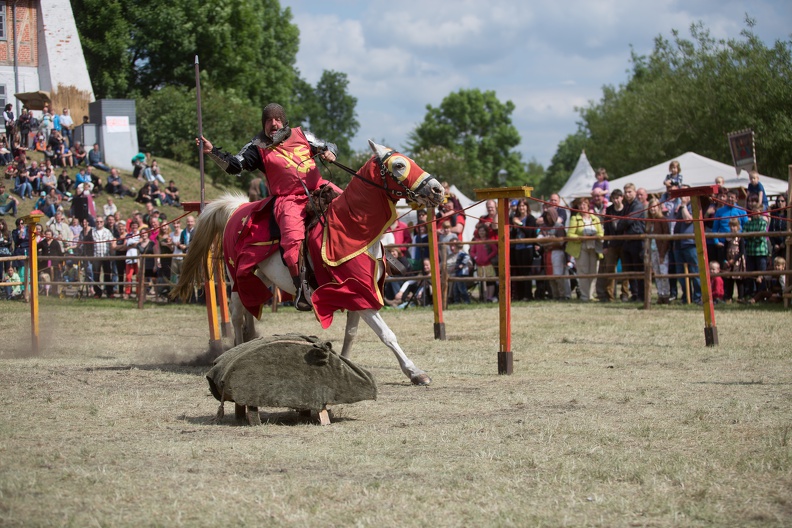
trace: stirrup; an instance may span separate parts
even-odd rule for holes
[[[294,283],[296,290],[294,297],[294,304],[295,308],[299,311],[313,311],[313,307],[311,302],[309,298],[305,295],[305,290],[303,282],[297,277],[293,277]]]

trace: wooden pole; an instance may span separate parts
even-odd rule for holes
[[[790,204],[790,198],[792,198],[792,192],[787,191],[786,201],[787,199],[786,215],[787,231],[792,231],[792,204]],[[786,245],[786,269],[788,270],[792,269],[792,239],[789,237],[785,237]],[[782,292],[784,301],[784,307],[787,308],[790,306],[790,297],[792,297],[792,281],[787,280],[786,283],[785,291]],[[788,180],[789,184],[788,189],[792,191],[792,165],[788,165]]]
[[[706,346],[716,346],[718,342],[717,328],[715,323],[714,306],[710,291],[710,279],[705,232],[703,224],[702,203],[702,197],[717,193],[719,186],[702,186],[704,187],[685,188],[672,190],[669,196],[673,198],[690,195],[693,217],[695,238],[699,268],[699,272],[705,321],[705,340]]]
[[[499,270],[499,297],[500,345],[498,355],[498,374],[503,375],[511,375],[513,371],[513,356],[511,348],[511,293],[509,207],[510,198],[501,196],[498,200],[499,232],[498,244]]]
[[[219,259],[217,259],[214,273],[216,278],[217,286],[217,293],[218,305],[220,313],[220,323],[223,338],[231,335],[232,325],[231,327],[228,302],[228,298],[226,290],[226,284],[224,278],[224,267],[223,262]]]
[[[218,322],[217,311],[217,301],[214,274],[215,267],[213,263],[213,253],[211,249],[207,256],[207,276],[205,282],[205,299],[210,332],[210,340],[209,342],[210,350],[217,353],[222,352],[222,344]]]
[[[437,230],[438,219],[434,219],[428,222],[429,234],[429,253],[431,265],[431,284],[433,295],[434,327],[434,336],[436,340],[446,340],[445,324],[443,318],[443,296],[441,287],[441,283],[439,254]]]
[[[513,371],[513,356],[511,348],[511,291],[510,258],[509,211],[509,205],[511,198],[520,197],[531,197],[532,187],[508,187],[504,188],[475,189],[477,199],[498,199],[498,222],[499,234],[498,238],[499,320],[499,327],[500,333],[498,357],[498,373],[502,375],[511,375]]]
[[[30,301],[31,317],[31,352],[38,355],[40,348],[40,335],[39,314],[38,291],[38,279],[37,244],[35,232],[35,227],[42,218],[41,214],[34,214],[21,217],[27,227],[30,244],[28,262],[27,276],[25,282],[29,284],[28,291],[28,297]]]

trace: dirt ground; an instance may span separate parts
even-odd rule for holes
[[[352,526],[789,526],[792,522],[792,383],[789,312],[741,307],[717,312],[720,346],[705,348],[702,309],[675,307],[642,311],[631,305],[606,306],[576,303],[521,304],[513,308],[514,375],[497,375],[498,307],[446,311],[447,341],[434,341],[430,309],[387,310],[383,313],[408,355],[434,378],[431,387],[412,387],[393,357],[368,329],[362,329],[352,359],[375,374],[379,388],[378,400],[333,407],[334,423],[323,428],[287,409],[262,409],[263,426],[253,428],[235,421],[230,403],[223,421],[212,423],[217,407],[204,375],[208,368],[186,364],[207,349],[206,313],[199,307],[167,305],[135,310],[131,304],[51,300],[41,306],[41,353],[30,355],[30,316],[24,303],[1,302],[0,387],[0,526]],[[324,333],[311,316],[287,310],[265,316],[259,328],[265,335],[292,332],[318,335],[340,346],[344,317]]]

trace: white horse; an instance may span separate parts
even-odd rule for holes
[[[431,378],[411,361],[398,344],[396,336],[379,314],[382,303],[381,281],[385,273],[382,246],[378,239],[396,218],[395,203],[401,198],[419,206],[436,207],[444,198],[444,189],[436,179],[425,172],[412,159],[369,140],[374,156],[357,172],[343,193],[331,202],[321,222],[310,231],[307,236],[310,258],[319,280],[319,286],[311,297],[317,317],[325,328],[332,322],[333,311],[347,309],[347,320],[342,351],[342,357],[349,357],[361,318],[370,326],[381,340],[395,355],[402,371],[416,385],[429,385]],[[240,192],[226,194],[208,204],[198,218],[189,249],[182,265],[181,275],[172,295],[186,297],[191,292],[194,283],[202,284],[206,275],[207,255],[222,237],[232,215],[249,200]],[[256,276],[267,288],[275,286],[294,295],[295,289],[288,269],[277,251],[255,264]],[[245,307],[239,291],[241,282],[232,291],[230,306],[236,346],[256,337],[254,314]],[[226,254],[227,269],[232,286],[237,279]],[[334,246],[333,239],[344,238]],[[225,232],[226,243],[231,240]]]

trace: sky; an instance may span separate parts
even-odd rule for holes
[[[603,85],[617,86],[627,81],[631,48],[640,55],[651,54],[656,36],[671,39],[674,28],[688,39],[690,24],[701,21],[716,39],[738,37],[747,14],[757,22],[754,31],[768,46],[778,40],[792,40],[792,0],[753,0],[749,2],[725,0],[631,0],[572,0],[536,2],[532,0],[403,0],[280,0],[283,8],[289,7],[300,30],[300,46],[296,64],[303,78],[314,86],[325,69],[348,74],[348,93],[357,98],[357,118],[361,126],[351,145],[354,150],[366,150],[368,137],[398,149],[405,147],[409,133],[423,121],[427,104],[437,108],[446,96],[461,89],[493,90],[501,102],[511,100],[516,106],[512,119],[523,140],[517,148],[525,161],[534,158],[547,169],[560,141],[577,130],[578,112],[574,109],[601,99]]]

